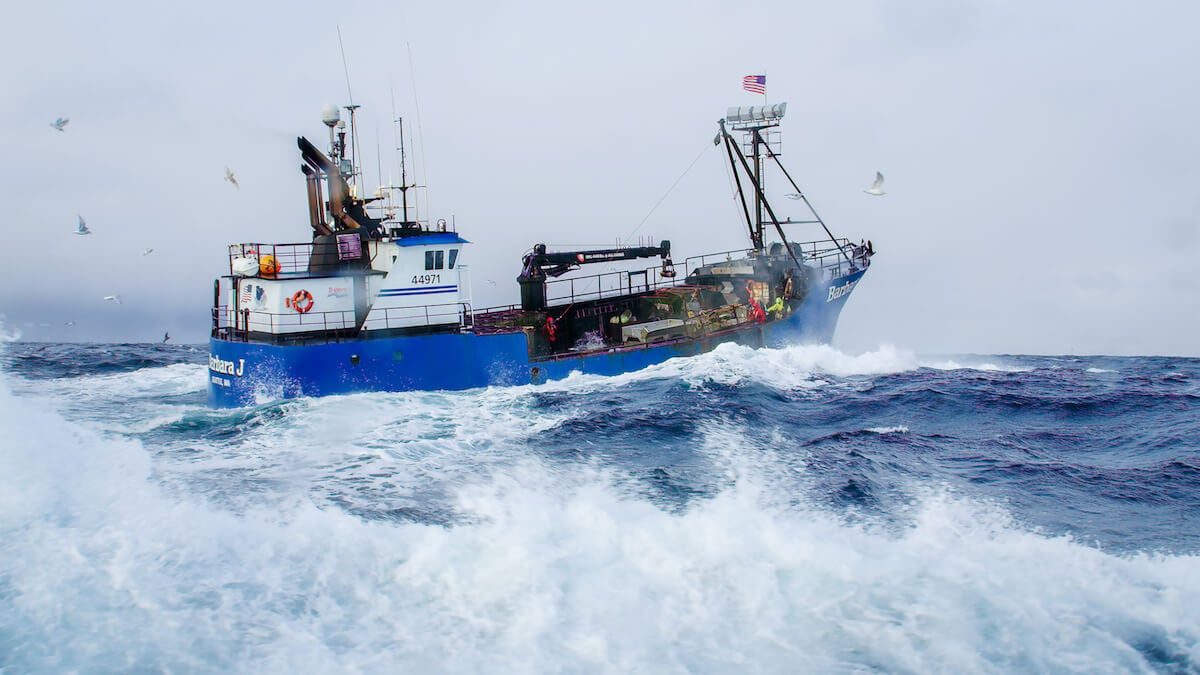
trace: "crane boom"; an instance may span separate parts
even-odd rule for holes
[[[522,272],[517,279],[521,287],[522,307],[528,310],[543,310],[546,306],[545,285],[547,277],[558,277],[585,264],[603,263],[641,258],[662,257],[665,269],[671,269],[670,242],[664,239],[659,246],[629,247],[576,251],[548,252],[544,243],[535,245],[532,252],[524,256]]]

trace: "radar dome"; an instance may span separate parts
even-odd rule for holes
[[[333,105],[326,105],[322,110],[322,122],[331,128],[339,122],[340,118],[337,106]]]

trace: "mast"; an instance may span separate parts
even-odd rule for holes
[[[397,117],[396,121],[399,127],[399,147],[401,170],[401,184],[400,188],[402,193],[402,226],[407,226],[409,222],[408,217],[407,191],[410,186],[407,184],[406,171],[406,157],[404,141],[403,117]]]
[[[764,227],[767,221],[764,217],[764,211],[773,225],[782,232],[777,218],[765,197],[763,172],[764,148],[767,155],[774,155],[763,133],[767,129],[778,126],[786,110],[786,103],[763,106],[733,107],[728,110],[726,118],[720,121],[721,135],[725,140],[730,161],[736,178],[738,174],[738,159],[754,188],[754,200],[753,219],[745,206],[746,196],[739,179],[738,191],[744,207],[752,245],[756,252],[764,248]],[[748,135],[750,143],[749,159],[736,144],[726,128],[726,122],[732,128]]]
[[[755,233],[754,240],[757,244],[757,248],[763,248],[763,220],[762,215],[764,202],[763,197],[762,160],[760,152],[760,146],[763,142],[759,132],[763,127],[752,127],[747,129],[751,133],[753,177],[754,183],[761,188],[755,191]]]
[[[387,190],[401,190],[401,216],[399,220],[399,229],[411,231],[420,229],[419,219],[409,219],[408,189],[423,187],[415,184],[409,184],[407,178],[407,158],[404,135],[403,117],[393,117],[394,131],[398,127],[397,143],[396,150],[399,154],[401,176],[400,185],[388,185]]]
[[[838,244],[836,239],[780,162],[778,153],[773,151],[763,132],[780,124],[779,120],[784,116],[788,104],[784,103],[762,106],[730,107],[725,118],[719,121],[720,132],[715,142],[725,141],[727,151],[737,184],[739,199],[742,203],[750,232],[751,242],[756,254],[762,252],[764,227],[767,221],[763,217],[764,210],[795,263],[800,264],[788,243],[782,224],[815,223],[822,227],[839,252],[849,261],[849,257]],[[812,215],[813,221],[779,221],[766,197],[762,173],[764,159],[763,148],[767,157],[775,161]],[[755,208],[753,221],[746,203],[746,196],[739,178],[739,162],[741,169],[753,183]],[[727,122],[734,130],[749,134],[751,147],[748,159],[726,128]]]
[[[359,156],[359,143],[356,128],[355,111],[362,106],[352,103],[343,107],[349,112],[350,118],[350,126],[351,146],[349,154],[350,164],[350,171],[348,181],[354,186],[352,196],[357,197],[362,188],[359,184],[361,178],[358,164]]]

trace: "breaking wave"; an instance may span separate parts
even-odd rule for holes
[[[10,345],[0,383],[0,668],[14,671],[461,672],[832,672],[1193,671],[1200,668],[1200,499],[1193,488],[1200,477],[1200,363],[1186,359],[1003,357],[932,359],[889,348],[854,356],[826,347],[753,350],[731,346],[615,378],[576,375],[548,385],[300,399],[234,411],[203,408],[204,353],[174,346],[144,365],[143,346],[109,346],[111,359],[90,370],[91,347],[56,347],[44,371],[19,360],[34,345]]]

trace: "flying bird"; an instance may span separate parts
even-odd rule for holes
[[[76,325],[76,322],[73,320],[69,320],[63,323],[63,325],[69,327]]]
[[[87,226],[85,221],[82,216],[78,216],[78,224],[76,229],[75,234],[80,235],[87,235],[91,233]]]
[[[69,118],[59,117],[55,121],[50,123],[50,126],[61,132],[65,131],[65,127],[70,122]]]
[[[229,168],[230,167],[225,167],[225,175],[224,179],[232,184],[236,188],[240,189],[240,186],[233,173]]]
[[[799,193],[787,193],[785,196],[790,199],[797,200],[802,199],[803,195]]]
[[[120,295],[109,295],[103,297],[103,300],[108,301],[113,301],[117,303],[117,304],[121,304],[121,299]]]
[[[164,344],[170,339],[169,332],[165,332],[162,341]]]
[[[874,196],[881,196],[886,194],[882,188],[884,180],[884,176],[879,172],[877,171],[876,176],[871,188],[863,191]]]
[[[154,251],[154,249],[152,248],[147,248],[143,251],[142,256],[144,256],[148,255]]]

